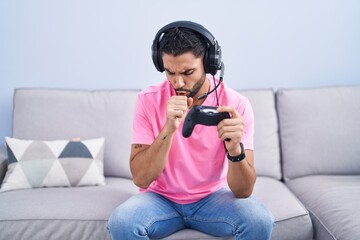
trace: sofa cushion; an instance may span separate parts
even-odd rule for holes
[[[248,98],[253,108],[255,119],[254,148],[255,161],[254,162],[257,175],[272,177],[276,179],[281,179],[282,177],[281,171],[280,154],[278,123],[276,111],[274,91],[271,89],[266,89],[262,90],[241,90],[240,93]]]
[[[360,86],[350,86],[348,87],[336,87],[309,89],[279,90],[277,94],[277,102],[280,126],[283,168],[285,180],[293,179],[293,178],[315,174],[360,174],[360,163],[359,159],[360,153]]]
[[[22,88],[15,90],[14,98],[13,129],[13,137],[25,139],[43,140],[70,139],[79,137],[83,139],[105,137],[106,142],[104,160],[104,172],[105,176],[117,176],[131,178],[129,167],[130,143],[133,114],[135,103],[137,96],[137,91],[115,90],[101,90],[95,91],[79,90]]]
[[[28,189],[13,191],[9,191],[0,193],[0,223],[1,239],[42,239],[63,240],[65,235],[68,240],[111,239],[107,231],[107,221],[112,211],[121,203],[138,192],[138,188],[129,179],[115,178],[106,178],[106,185],[97,187],[65,188],[46,188]]]
[[[360,239],[360,204],[360,175],[337,176],[326,175],[322,176],[309,176],[295,179],[286,183],[290,188],[298,197],[309,211],[314,224],[315,234],[315,239]]]
[[[111,239],[106,228],[108,219],[113,210],[120,204],[138,192],[138,188],[133,184],[131,180],[119,178],[106,178],[106,185],[98,187],[66,188],[49,188],[27,189],[0,193],[0,202],[9,204],[0,204],[0,224],[1,236],[5,239],[50,239],[54,240],[61,239],[66,235],[68,240],[77,239]],[[302,239],[306,240],[312,238],[312,231],[311,222],[306,210],[292,193],[287,189],[283,183],[272,178],[264,177],[258,177],[255,186],[253,197],[261,201],[268,206],[275,218],[275,224],[272,239],[276,240],[289,239]],[[172,235],[166,239],[230,239],[228,238],[219,238],[188,229],[184,229]]]
[[[104,138],[81,140],[66,140],[44,141],[25,140],[6,137],[5,140],[7,145],[8,159],[8,169],[0,191],[5,191],[26,188],[51,187],[70,187],[92,185],[104,185],[105,181],[103,173]]]
[[[266,205],[273,214],[275,218],[275,224],[271,240],[272,239],[277,240],[285,240],[290,239],[305,240],[312,239],[313,231],[310,217],[307,210],[287,187],[281,182],[272,178],[266,177],[258,177],[255,185],[254,192],[252,196]],[[164,239],[170,240],[191,239],[233,239],[231,238],[221,238],[215,237],[190,229],[184,229]]]
[[[313,234],[313,230],[310,217],[307,210],[294,194],[280,181],[266,177],[257,177],[254,191],[252,196],[266,205],[273,214],[275,218],[275,224],[272,236],[272,239],[280,240],[293,239],[303,239],[305,240],[312,239]]]

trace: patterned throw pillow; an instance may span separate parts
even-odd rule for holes
[[[4,180],[1,187],[0,192],[11,190],[29,188],[52,187],[70,187],[96,185],[105,185],[105,179],[103,173],[104,138],[91,139],[79,141],[75,140],[62,140],[46,141],[24,140],[9,137],[5,137],[8,154],[8,169]]]

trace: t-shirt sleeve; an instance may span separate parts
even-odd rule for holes
[[[144,102],[142,95],[139,95],[137,100],[136,102],[133,121],[132,137],[131,142],[133,144],[142,144],[151,145],[155,139],[150,120],[145,107]]]
[[[241,141],[243,144],[245,149],[252,150],[254,150],[254,115],[252,107],[249,101],[246,97],[243,97],[241,102],[239,105],[238,111],[242,117],[242,118],[244,125],[244,129]]]

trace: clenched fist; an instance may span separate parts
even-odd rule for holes
[[[167,104],[167,120],[166,124],[168,125],[170,130],[174,132],[179,127],[180,123],[184,120],[186,113],[187,110],[191,107],[193,102],[193,98],[189,98],[185,96],[172,96],[169,100]]]

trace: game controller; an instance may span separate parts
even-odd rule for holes
[[[184,124],[182,129],[182,133],[183,137],[187,138],[190,137],[196,124],[199,124],[209,126],[214,126],[218,125],[219,122],[226,118],[230,118],[230,114],[227,112],[220,112],[216,111],[217,107],[207,106],[202,106],[196,105],[191,108],[186,117],[184,121]]]

